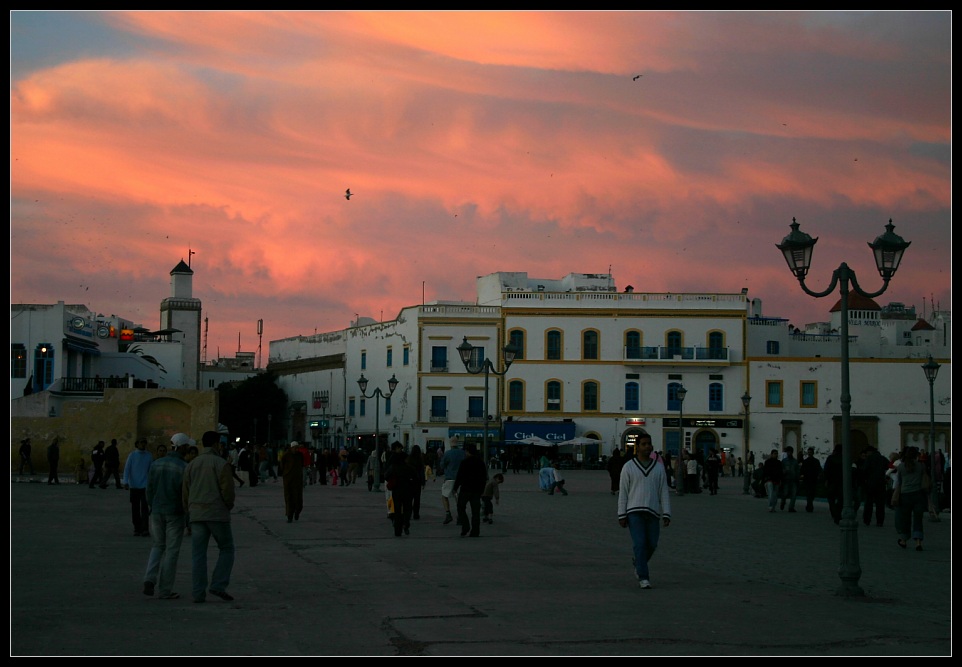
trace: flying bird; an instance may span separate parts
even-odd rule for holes
[[[351,198],[352,194],[349,188],[345,190],[345,197],[348,201]]]
[[[635,75],[632,80],[635,81],[639,79],[639,78],[644,75]]]

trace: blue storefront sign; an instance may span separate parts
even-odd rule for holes
[[[506,443],[523,440],[534,437],[538,437],[553,443],[560,443],[574,438],[575,426],[574,422],[522,422],[514,421],[504,423],[504,439]]]

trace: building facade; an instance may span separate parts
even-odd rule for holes
[[[570,274],[559,279],[532,279],[522,272],[501,272],[478,278],[477,302],[439,302],[403,308],[395,319],[383,323],[361,317],[344,330],[270,342],[269,365],[292,401],[289,432],[322,446],[362,445],[365,449],[395,441],[431,452],[455,439],[483,444],[486,429],[490,458],[531,443],[559,445],[559,451],[582,463],[632,446],[639,434],[649,433],[657,450],[676,454],[681,442],[686,450],[720,449],[737,458],[752,449],[813,446],[824,456],[840,439],[840,347],[837,305],[832,311],[834,320],[797,329],[783,319],[762,316],[761,302],[742,293],[656,294],[617,289],[610,274]],[[927,446],[929,425],[928,384],[919,366],[932,354],[944,367],[935,383],[937,448],[950,452],[950,314],[932,313],[933,325],[897,307],[889,317],[872,301],[850,309],[850,339],[853,447],[878,446],[885,454],[909,443]],[[493,372],[472,374],[462,363],[458,348],[466,341],[472,346],[477,369],[488,358]],[[506,369],[503,350],[511,342],[519,353]],[[357,381],[367,380],[364,393]]]

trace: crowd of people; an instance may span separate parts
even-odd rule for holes
[[[304,509],[304,487],[316,484],[346,487],[365,480],[368,492],[384,493],[386,513],[396,537],[411,535],[411,522],[420,519],[422,495],[429,480],[439,480],[444,525],[455,523],[462,537],[480,537],[481,523],[494,523],[494,506],[500,502],[504,473],[491,474],[474,442],[463,445],[455,438],[429,456],[416,444],[408,452],[400,442],[368,452],[358,446],[321,450],[293,440],[285,448],[232,442],[227,428],[222,425],[202,435],[203,454],[194,439],[180,431],[151,453],[146,439],[138,439],[122,466],[117,440],[100,441],[93,447],[89,467],[82,457],[77,482],[104,489],[112,485],[129,492],[134,537],[152,537],[143,583],[143,594],[167,600],[181,597],[173,589],[178,558],[184,535],[190,537],[192,557],[191,597],[195,603],[205,602],[208,594],[230,602],[234,597],[227,592],[234,560],[234,544],[230,521],[237,488],[282,480],[286,522],[298,522]],[[669,489],[681,494],[718,494],[721,476],[743,477],[743,493],[766,499],[768,512],[794,512],[799,495],[805,498],[805,512],[813,513],[815,497],[825,497],[832,520],[839,524],[844,510],[841,444],[822,463],[811,446],[796,459],[793,446],[773,449],[756,465],[754,452],[749,452],[744,465],[741,458],[709,448],[704,452],[685,452],[673,466],[671,454],[654,452],[650,436],[644,433],[624,455],[619,448],[604,459],[612,495],[618,496],[617,522],[630,531],[634,567],[641,589],[652,587],[648,564],[657,546],[661,529],[671,524]],[[940,450],[933,465],[918,448],[909,446],[887,458],[871,446],[863,448],[852,463],[853,512],[867,525],[884,526],[887,510],[894,510],[898,547],[923,550],[924,532],[922,520],[926,511],[935,516],[943,508],[937,498],[949,496],[950,466]],[[538,485],[548,495],[569,495],[560,461],[545,454],[539,459]],[[58,484],[59,438],[55,436],[47,448],[48,484]],[[31,442],[27,437],[20,444],[20,472],[33,470]],[[212,573],[208,576],[207,551],[212,537],[219,553]]]

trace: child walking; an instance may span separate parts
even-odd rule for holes
[[[492,499],[499,505],[500,494],[499,487],[504,481],[504,474],[498,473],[487,482],[481,498],[482,502],[482,521],[489,524],[493,524],[493,510]]]

